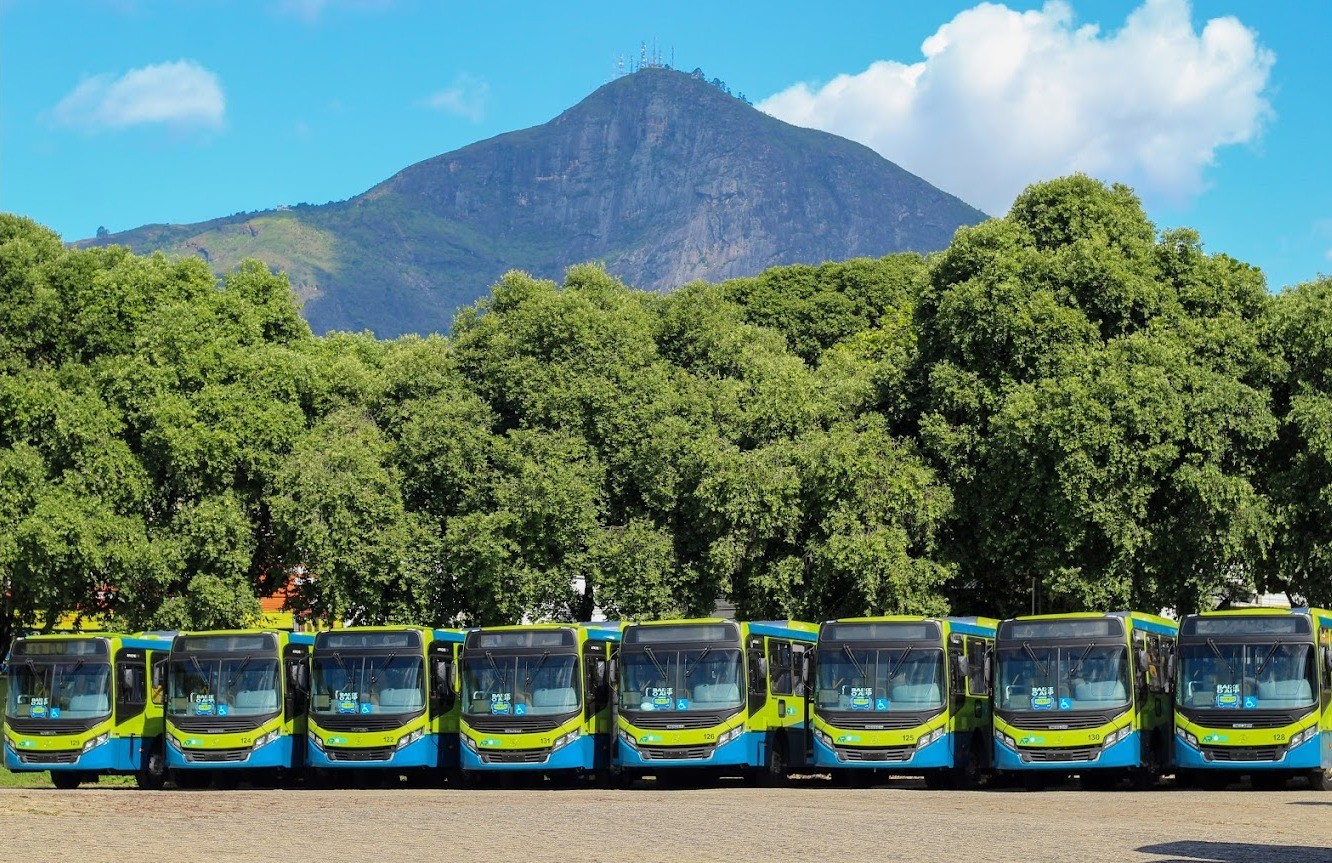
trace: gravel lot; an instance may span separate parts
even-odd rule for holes
[[[871,863],[878,861],[1176,861],[1180,863],[1307,863],[1332,861],[1332,794],[1306,791],[1144,792],[1015,791],[931,792],[912,782],[861,791],[815,785],[777,789],[722,787],[681,790],[592,790],[257,790],[147,793],[128,788],[0,789],[0,844],[6,860],[67,859],[78,861],[382,860],[417,856],[420,860],[514,861],[825,861]],[[966,838],[967,846],[946,844],[949,835]]]

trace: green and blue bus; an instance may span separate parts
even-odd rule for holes
[[[708,771],[719,774],[741,774],[761,782],[781,782],[791,770],[807,765],[805,677],[808,659],[817,639],[817,625],[793,621],[743,622],[721,619],[687,619],[625,624],[616,661],[617,688],[614,708],[617,739],[615,762],[625,777],[679,775],[681,771]]]
[[[467,632],[461,649],[460,702],[461,769],[469,777],[511,770],[563,775],[602,774],[610,769],[610,726],[607,669],[614,643],[620,639],[618,624],[550,624],[481,627]]]
[[[179,787],[204,787],[211,781],[222,787],[233,784],[244,775],[254,778],[259,770],[274,776],[301,774],[305,765],[310,656],[314,635],[263,630],[236,630],[181,633],[173,638],[168,666],[165,715],[168,765]]]
[[[975,786],[990,766],[991,713],[984,667],[993,647],[997,621],[986,618],[886,616],[835,620],[821,625],[815,654],[811,720],[813,765],[844,784],[870,784],[877,772],[923,776],[929,787]]]
[[[410,626],[365,626],[322,631],[315,635],[312,654],[311,695],[308,718],[307,757],[311,768],[333,770],[375,770],[385,774],[427,775],[437,770],[453,773],[459,766],[455,665],[464,634],[458,630],[439,630]]]
[[[163,706],[160,691],[152,690],[153,667],[165,662],[170,646],[169,640],[143,636],[102,633],[18,637],[13,643],[9,657],[8,692],[5,705],[4,764],[14,772],[49,771],[56,788],[73,788],[102,774],[132,774],[141,788],[161,788],[167,774],[163,745]]]
[[[1304,608],[1226,610],[1186,616],[1181,620],[1174,670],[1174,760],[1177,784],[1223,787],[1247,774],[1255,788],[1282,788],[1290,777],[1305,775],[1316,790],[1332,789],[1332,611]]]
[[[1086,788],[1110,787],[1127,776],[1137,788],[1154,784],[1170,762],[1171,716],[1167,663],[1174,650],[1177,623],[1159,616],[1134,612],[1042,615],[1005,620],[997,628],[993,690],[994,766],[998,772],[1021,777],[1028,788],[1040,788],[1053,776],[1077,774]]]

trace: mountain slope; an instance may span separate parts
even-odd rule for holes
[[[204,256],[218,272],[251,255],[287,272],[306,303],[304,312],[316,331],[369,328],[382,336],[447,329],[456,309],[477,299],[505,270],[516,268],[556,279],[570,264],[597,259],[630,285],[666,291],[695,279],[716,280],[759,272],[768,266],[944,248],[959,225],[980,222],[985,215],[856,143],[825,133],[787,125],[689,75],[665,69],[647,69],[611,82],[547,124],[503,135],[418,163],[349,201],[234,216],[189,226],[148,226],[80,244],[121,243],[141,253],[156,250]]]

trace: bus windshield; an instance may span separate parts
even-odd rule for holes
[[[1126,647],[1121,645],[1095,645],[1052,646],[1024,641],[1020,646],[1004,645],[998,652],[999,664],[995,696],[997,709],[1017,711],[1107,710],[1127,705],[1130,691]]]
[[[499,653],[481,650],[465,654],[462,661],[463,711],[465,715],[506,716],[538,716],[569,713],[580,708],[580,689],[577,671],[577,656],[569,653],[555,654],[548,650],[531,653]]]
[[[254,716],[278,712],[280,703],[280,682],[277,658],[256,656],[250,653],[224,657],[186,656],[171,656],[166,715],[181,717],[207,717]]]
[[[5,716],[16,719],[90,719],[109,715],[111,707],[109,662],[77,658],[46,657],[40,660],[13,657],[5,709]]]
[[[421,656],[393,654],[351,655],[337,651],[314,656],[311,710],[320,713],[370,715],[421,711],[425,705],[424,662]]]
[[[844,643],[840,645],[828,645],[818,658],[817,669],[816,708],[829,711],[912,711],[938,709],[943,706],[946,690],[942,649],[926,648],[907,645],[888,648],[864,648]]]
[[[1204,642],[1181,644],[1176,698],[1182,707],[1236,709],[1286,709],[1312,706],[1317,692],[1316,669],[1313,644],[1296,642],[1252,643],[1226,643],[1207,638]]]
[[[638,649],[625,648],[621,652],[621,668],[619,684],[620,704],[627,710],[660,711],[713,711],[738,709],[744,702],[743,672],[740,649],[706,646],[675,648],[648,645]]]

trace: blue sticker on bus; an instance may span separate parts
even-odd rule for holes
[[[682,698],[676,700],[676,709],[682,711],[687,710],[689,706],[689,702],[687,698]]]
[[[1216,686],[1215,699],[1215,703],[1216,707],[1226,709],[1234,709],[1240,707],[1240,684],[1219,684]]]
[[[1047,687],[1032,687],[1030,697],[1031,708],[1035,710],[1049,710],[1054,708],[1055,704],[1055,688],[1051,686]]]
[[[874,711],[888,711],[890,708],[890,703],[888,698],[879,698],[875,700]]]
[[[43,718],[48,715],[49,703],[49,699],[42,697],[33,697],[30,702],[30,718]]]
[[[514,706],[514,716],[524,716],[527,711],[527,705],[524,703],[516,703]]]
[[[373,709],[371,704],[367,702],[359,704],[359,713],[365,715],[371,714]]]
[[[1061,710],[1072,710],[1072,699],[1065,697],[1060,697],[1058,704],[1058,708]]]
[[[1255,709],[1257,706],[1257,700],[1255,696],[1249,695],[1251,696],[1245,696],[1243,704],[1245,709]]]
[[[57,707],[50,707],[49,710],[49,717],[53,719],[58,719],[61,715],[61,708]]]
[[[229,713],[229,705],[223,704],[217,704],[216,707],[217,715],[223,717],[227,716]]]

